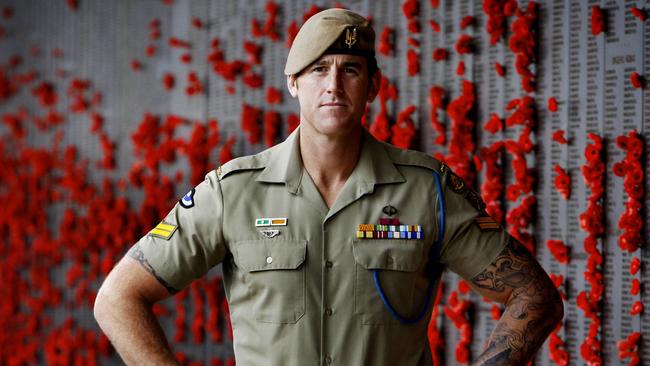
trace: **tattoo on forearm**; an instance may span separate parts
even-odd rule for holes
[[[562,313],[561,302],[558,297],[557,292],[544,271],[528,251],[521,245],[510,240],[508,244],[488,268],[473,278],[472,282],[476,287],[499,293],[512,290],[512,294],[506,304],[506,309],[501,319],[497,324],[490,338],[487,348],[475,363],[477,365],[493,365],[524,364],[543,343],[547,336],[554,328]]]
[[[174,294],[179,291],[173,287],[169,284],[163,279],[159,276],[157,274],[151,265],[146,259],[142,250],[138,243],[129,250],[128,255],[140,263],[144,269],[151,273],[169,292],[170,294]]]

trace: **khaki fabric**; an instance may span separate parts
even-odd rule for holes
[[[230,306],[237,365],[274,365],[283,366],[324,365],[432,365],[426,333],[432,307],[423,319],[414,324],[404,325],[392,317],[385,308],[374,285],[372,271],[378,269],[386,297],[403,317],[414,317],[422,309],[430,280],[427,265],[439,233],[440,214],[434,173],[440,173],[441,164],[430,156],[417,152],[402,150],[377,141],[365,131],[359,161],[332,207],[328,209],[308,173],[303,169],[299,148],[299,129],[284,142],[259,154],[235,159],[209,174],[195,190],[193,208],[176,206],[163,222],[179,226],[168,240],[148,234],[138,242],[156,274],[177,289],[181,289],[217,263],[223,263],[225,292]],[[475,230],[474,219],[479,213],[462,194],[449,189],[447,174],[442,173],[446,211],[446,227],[440,262],[468,279],[486,267],[503,247],[507,237],[503,230],[487,233]],[[423,239],[356,239],[358,224],[376,224],[385,215],[383,208],[392,205],[401,224],[422,225]],[[258,218],[287,218],[287,226],[255,227]]]

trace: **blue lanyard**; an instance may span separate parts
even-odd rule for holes
[[[435,257],[430,256],[429,263],[430,270],[429,272],[430,278],[425,302],[419,314],[413,318],[406,318],[400,315],[391,304],[383,290],[380,282],[378,269],[373,270],[373,278],[376,289],[385,307],[391,315],[394,318],[403,324],[412,324],[420,321],[427,313],[433,297],[433,291],[435,287],[437,271],[434,266],[437,262],[439,257],[445,229],[445,214],[440,175],[436,172],[434,172],[438,194],[438,200],[440,215],[439,235],[435,243]]]

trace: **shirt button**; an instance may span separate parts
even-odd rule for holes
[[[325,313],[327,316],[331,316],[332,314],[332,310],[331,308],[327,308],[325,311]]]
[[[266,259],[266,263],[269,264],[271,264],[273,262],[273,258],[270,256],[269,255]]]
[[[326,364],[331,364],[332,362],[332,360],[330,356],[326,356],[325,359]]]
[[[333,267],[333,263],[330,261],[326,261],[325,266],[326,264],[326,268],[331,268]]]

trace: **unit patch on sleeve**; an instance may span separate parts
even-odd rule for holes
[[[463,195],[468,202],[479,212],[485,212],[486,206],[479,193],[475,192],[470,186],[466,185],[462,178],[456,174],[450,169],[446,165],[442,165],[440,170],[446,172],[446,178],[447,184],[453,192]]]
[[[194,206],[194,198],[195,190],[193,187],[186,195],[181,198],[179,202],[182,207],[186,208],[190,208]]]
[[[464,188],[465,188],[465,184],[463,180],[457,175],[453,172],[451,171],[450,170],[448,174],[449,176],[448,182],[450,187],[454,192],[458,193],[462,193]]]
[[[161,238],[167,240],[169,240],[177,229],[179,227],[178,226],[164,222],[161,222],[153,229],[149,232],[149,235],[155,237]]]

